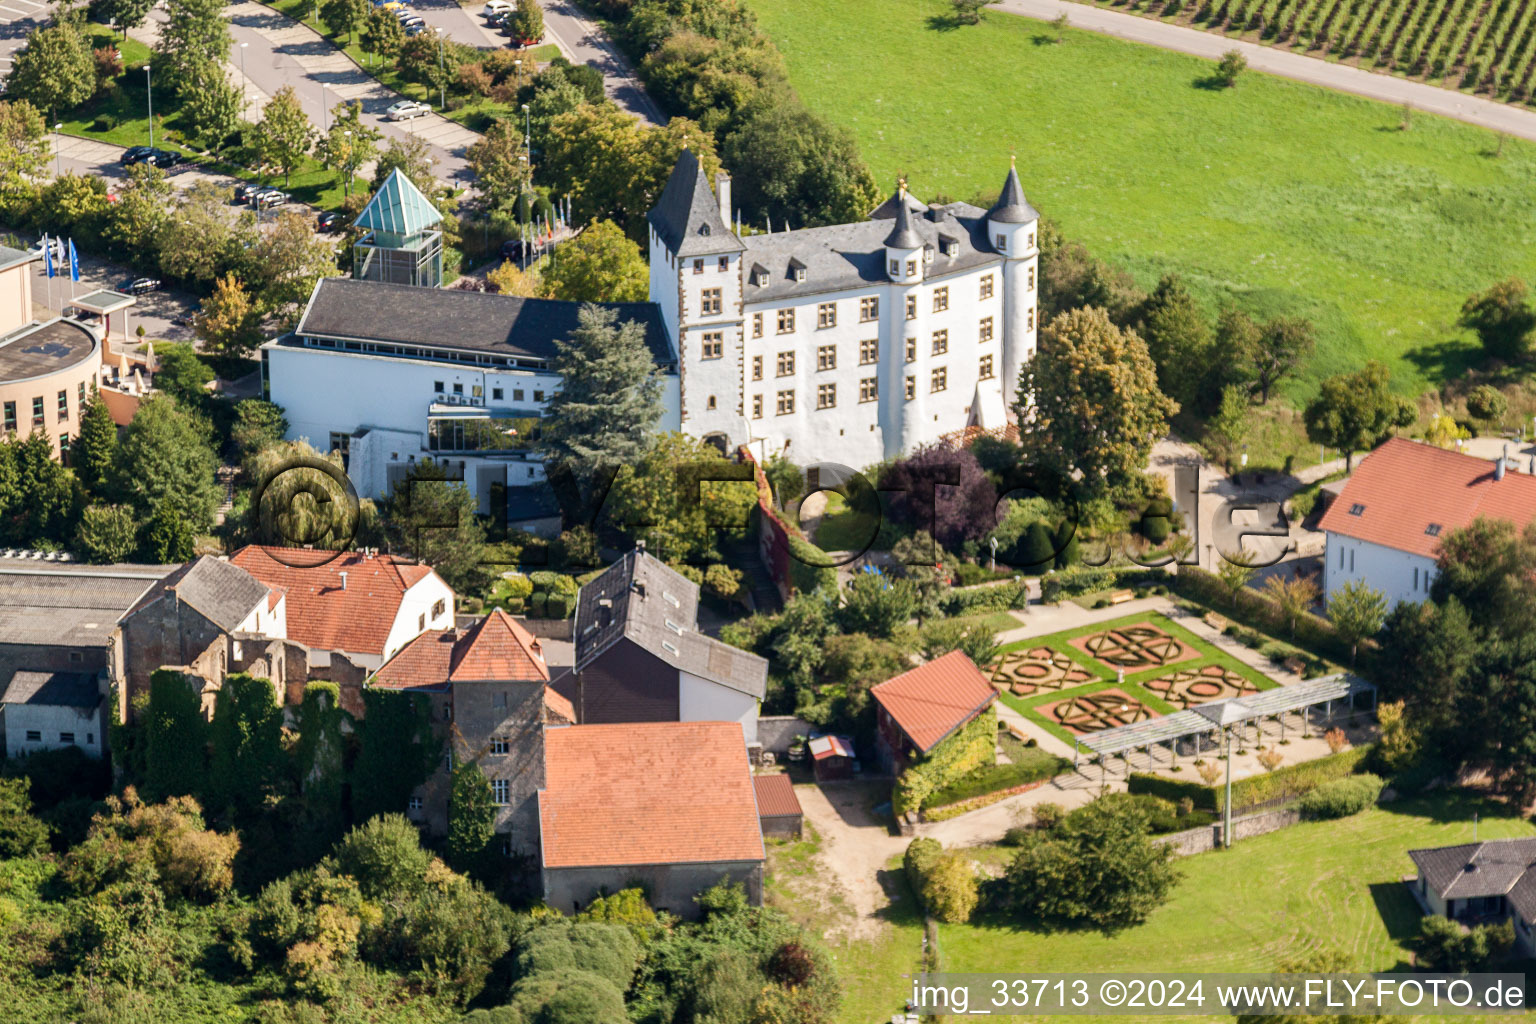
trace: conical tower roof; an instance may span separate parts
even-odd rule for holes
[[[666,246],[678,256],[689,256],[740,251],[744,248],[721,215],[718,202],[712,192],[705,173],[696,156],[685,147],[654,207],[648,212],[648,220]]]
[[[408,236],[433,228],[443,220],[442,215],[401,169],[395,168],[362,211],[354,224],[358,227]]]
[[[898,195],[898,204],[893,229],[883,242],[886,247],[903,250],[911,250],[920,248],[925,244],[922,238],[916,231],[913,223],[912,212],[906,200],[905,186],[901,186]]]
[[[1015,167],[1011,166],[999,198],[987,214],[988,219],[1000,223],[1026,223],[1038,219],[1038,213],[1026,199]]]

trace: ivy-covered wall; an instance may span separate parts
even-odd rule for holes
[[[921,760],[910,765],[899,777],[893,792],[893,810],[899,816],[918,810],[929,794],[980,766],[994,762],[997,739],[997,717],[995,703],[977,718],[943,741]]]

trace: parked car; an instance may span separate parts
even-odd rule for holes
[[[234,189],[233,196],[235,202],[240,203],[248,201],[253,194],[263,190],[263,186],[243,182],[236,185]]]
[[[404,9],[407,6],[400,0],[388,0],[380,6],[380,9],[393,12]]]
[[[405,35],[411,37],[428,31],[428,26],[423,22],[416,24],[409,24],[405,26]]]
[[[496,17],[511,11],[514,9],[514,5],[507,0],[489,0],[485,8],[485,16],[488,18]]]
[[[189,313],[182,313],[172,318],[170,322],[174,326],[190,329],[195,328],[195,319],[193,314]]]
[[[124,165],[131,165],[137,163],[145,163],[162,168],[172,166],[182,161],[183,157],[179,154],[158,148],[148,147],[135,147],[139,152],[130,160],[126,152],[123,161]],[[129,153],[135,152],[131,149]]]
[[[121,163],[125,166],[130,166],[142,160],[151,151],[152,147],[140,145],[128,148],[123,154],[121,158]]]
[[[417,13],[410,8],[406,7],[393,12],[402,25],[413,19],[421,17]]]
[[[401,100],[391,105],[386,112],[386,117],[391,120],[398,121],[428,115],[431,111],[430,106],[424,102],[409,100]]]
[[[511,239],[503,242],[500,248],[500,257],[505,260],[518,260],[523,257],[526,244],[522,239]]]
[[[253,204],[259,208],[267,208],[281,206],[289,202],[291,197],[286,193],[277,189],[271,189],[257,193],[253,198]]]
[[[402,19],[402,25],[406,28],[425,28],[426,24],[425,19],[418,15],[413,14],[409,17]]]
[[[342,213],[333,211],[319,213],[316,223],[317,230],[324,232],[337,230],[342,225]]]
[[[128,281],[123,290],[132,295],[137,296],[157,291],[162,287],[159,279],[148,277],[142,277]]]

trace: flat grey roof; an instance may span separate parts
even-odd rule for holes
[[[1241,697],[1211,702],[1169,715],[1075,737],[1076,744],[1102,757],[1205,733],[1224,726],[1343,699],[1375,690],[1375,685],[1357,677],[1342,673],[1304,681]]]
[[[71,304],[92,313],[107,314],[137,304],[134,296],[108,289],[101,289],[72,300]]]
[[[172,566],[65,567],[9,558],[0,558],[0,642],[37,645],[104,646],[122,616],[150,586],[176,567]]]
[[[94,334],[83,325],[57,318],[30,329],[25,329],[0,341],[0,381],[13,382],[44,376],[75,365],[91,357],[96,351],[99,344]]]
[[[95,676],[90,673],[17,670],[0,693],[0,704],[23,704],[93,708],[101,702],[102,696]]]
[[[41,253],[20,250],[5,246],[0,246],[0,270],[8,269],[14,266],[32,262],[41,259]]]

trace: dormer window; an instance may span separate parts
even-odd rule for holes
[[[702,224],[699,229],[699,233],[704,236],[707,236],[711,234],[711,230],[709,224]]]
[[[957,254],[958,250],[958,243],[956,239],[945,237],[941,237],[939,243],[939,249],[941,254],[947,257],[951,257]]]
[[[1426,535],[1433,537],[1439,537],[1442,528],[1441,524],[1435,523],[1429,523],[1425,530]]]
[[[760,264],[754,264],[751,269],[749,277],[750,284],[756,287],[763,287],[768,284],[769,276],[767,269]]]
[[[789,278],[797,282],[805,282],[807,275],[807,268],[802,262],[795,258],[791,258],[788,265]]]
[[[1356,503],[1349,508],[1348,513],[1349,515],[1357,517],[1362,516],[1366,507],[1364,504]]]
[[[924,246],[924,263],[927,264],[932,263],[934,258],[934,248],[931,246]]]

